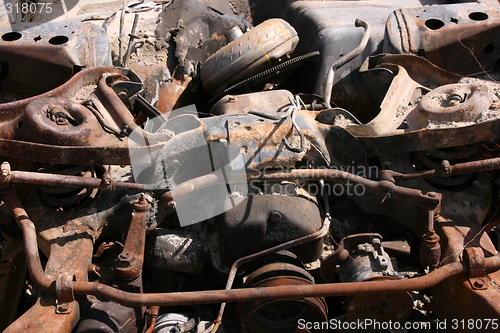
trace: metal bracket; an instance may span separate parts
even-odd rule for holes
[[[485,259],[483,250],[478,247],[470,247],[464,249],[464,258],[468,261],[469,265],[469,281],[473,289],[478,290],[483,290],[488,289],[489,285],[490,285],[488,276],[487,278],[484,262]]]
[[[73,304],[74,299],[73,286],[73,275],[65,274],[60,274],[56,280],[56,299],[57,297],[56,312],[58,314],[69,314],[73,311],[75,304]]]

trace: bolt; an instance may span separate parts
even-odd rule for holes
[[[57,114],[55,120],[56,124],[59,125],[67,125],[68,123],[68,119],[63,116],[59,114]]]
[[[107,170],[103,175],[101,181],[100,188],[104,190],[106,190],[110,189],[113,185],[113,180],[111,175]]]
[[[451,165],[449,161],[447,160],[442,160],[441,164],[443,172],[444,172],[444,176],[451,176]]]
[[[133,266],[135,262],[135,257],[132,253],[128,252],[124,252],[120,253],[117,259],[117,266],[124,268]]]
[[[10,164],[7,162],[3,162],[0,167],[1,175],[2,177],[6,177],[10,176],[10,170],[11,172]]]
[[[128,134],[128,129],[129,129],[128,125],[124,125],[124,127],[123,127],[118,135],[121,137],[126,137]]]
[[[276,212],[271,212],[269,216],[269,221],[273,223],[278,223],[282,221],[282,216],[279,212],[275,211]]]
[[[475,288],[480,288],[484,287],[485,283],[486,282],[482,279],[477,279],[479,280],[476,280],[473,284]]]
[[[171,200],[173,201],[169,201],[167,204],[168,209],[170,210],[175,209],[176,206],[175,201]]]
[[[452,94],[448,99],[448,106],[454,106],[458,105],[458,104],[463,102],[463,97],[457,94]]]
[[[69,304],[67,303],[61,303],[57,305],[57,312],[67,312],[69,309]]]
[[[147,201],[144,193],[141,193],[141,197],[133,204],[133,207],[136,212],[144,212],[149,210],[150,208],[148,201]]]

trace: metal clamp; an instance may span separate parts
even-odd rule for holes
[[[478,247],[470,247],[464,249],[464,259],[468,260],[469,266],[469,281],[473,289],[479,290],[483,290],[488,289],[489,285],[489,280],[486,274],[486,271],[484,263],[485,261],[484,253],[482,249]]]
[[[71,313],[74,307],[73,300],[74,302],[73,281],[73,275],[66,274],[62,274],[57,277],[55,286],[57,302],[56,307],[56,314],[67,314]]]

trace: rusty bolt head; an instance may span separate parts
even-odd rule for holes
[[[485,281],[482,279],[476,279],[478,280],[474,281],[473,286],[476,288],[483,288],[485,284]]]
[[[143,212],[148,211],[151,207],[146,198],[145,194],[143,193],[141,193],[141,197],[135,202],[134,201],[133,207],[135,211],[139,212]]]
[[[56,117],[55,121],[57,125],[67,125],[68,123],[68,119],[64,117]]]
[[[57,308],[57,312],[63,313],[68,311],[69,309],[69,303],[63,302],[65,303],[62,303],[58,304],[56,310]]]
[[[135,261],[135,257],[132,253],[128,252],[123,252],[118,255],[117,262],[116,262],[119,267],[130,267],[134,265]]]
[[[274,211],[276,212],[271,212],[269,216],[269,221],[273,223],[278,223],[282,221],[282,216],[280,212]]]
[[[453,107],[451,106],[455,106],[464,101],[464,99],[461,95],[457,94],[452,94],[452,95],[448,97],[448,106]]]
[[[7,162],[3,162],[0,167],[0,174],[1,176],[6,178],[6,177],[10,176],[11,172],[10,164]]]
[[[167,206],[169,210],[171,209],[175,209],[176,206],[175,201],[171,200],[173,201],[169,201],[167,204]]]
[[[100,189],[105,190],[107,190],[113,187],[113,180],[111,175],[107,170],[103,175],[101,180]]]

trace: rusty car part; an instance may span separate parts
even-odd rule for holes
[[[325,80],[325,85],[324,90],[323,97],[327,106],[330,106],[330,103],[333,85],[335,72],[341,67],[362,53],[366,47],[367,44],[370,37],[371,29],[369,24],[365,21],[361,19],[355,19],[355,27],[362,27],[364,30],[364,32],[358,46],[347,54],[335,62],[328,71]]]
[[[25,250],[27,261],[27,266],[31,276],[38,285],[43,288],[53,292],[55,291],[55,282],[46,276],[41,265],[36,238],[37,238],[35,226],[28,216],[17,196],[12,188],[7,188],[2,193],[3,199],[10,208],[16,220],[16,221],[23,233]]]
[[[321,228],[311,234],[286,242],[256,253],[251,254],[245,257],[242,257],[235,261],[233,263],[229,272],[225,288],[227,290],[231,290],[238,271],[242,265],[275,253],[281,251],[294,247],[306,244],[322,238],[327,235],[330,226],[331,218],[329,214],[329,208],[327,204],[327,193],[322,193],[324,194],[323,198],[325,202],[326,215],[323,221]],[[225,302],[221,304],[218,315],[209,329],[206,330],[209,332],[216,332],[222,321],[226,305]]]
[[[295,290],[291,292],[285,289],[282,292],[280,287],[271,287],[263,289],[247,289],[242,295],[251,295],[252,299],[265,299],[271,297],[302,297],[326,295],[348,295],[362,293],[368,290],[374,293],[383,291],[416,290],[427,288],[449,277],[463,272],[468,269],[465,263],[451,263],[442,267],[423,277],[408,280],[394,281],[379,281],[365,282],[361,286],[357,283],[349,283],[329,285],[316,285],[314,288],[304,287],[299,291]],[[120,291],[104,285],[75,281],[73,284],[73,292],[77,294],[81,292],[100,295],[125,304],[134,304],[138,301],[142,304],[153,304],[154,301],[156,305],[168,304],[188,304],[209,302],[213,302],[222,299],[232,301],[238,300],[243,301],[238,297],[242,290],[231,290],[229,294],[220,292],[216,293],[207,291],[194,293],[198,297],[191,297],[187,303],[183,296],[187,296],[191,293],[177,295],[178,301],[174,301],[170,298],[165,304],[161,295],[141,295]],[[497,256],[485,259],[485,269],[488,271],[498,269],[500,261]],[[47,278],[43,277],[36,282],[42,282]],[[34,238],[28,242],[37,244]],[[50,287],[53,282],[49,282],[45,287]],[[15,202],[10,204],[17,210]],[[328,286],[334,289],[335,290],[329,290]],[[208,294],[212,297],[205,298]],[[285,294],[279,294],[285,291]],[[42,276],[45,274],[40,272]]]
[[[150,306],[152,307],[148,307],[146,311],[147,317],[147,327],[148,327],[145,332],[146,333],[152,333],[155,328],[157,321],[158,316],[159,308],[158,306]]]
[[[384,51],[392,53],[406,53],[418,55],[424,57],[436,65],[459,74],[470,74],[489,68],[499,59],[497,33],[500,21],[497,15],[497,5],[487,1],[479,3],[471,3],[451,4],[426,8],[425,7],[400,9],[391,14],[387,20],[386,36],[384,40]],[[454,54],[454,57],[446,57],[447,54]]]
[[[352,183],[361,184],[366,187],[367,190],[377,194],[387,196],[388,193],[396,198],[401,198],[421,202],[432,207],[437,207],[441,200],[437,196],[430,193],[424,193],[418,190],[400,187],[389,181],[384,180],[380,181],[375,181],[352,174],[341,170],[329,169],[301,170],[297,169],[286,172],[276,172],[260,175],[249,175],[249,180],[256,179],[263,181],[286,181],[309,180],[317,180],[322,179],[326,181],[343,182],[351,181]]]
[[[298,37],[296,32],[286,21],[279,19],[270,19],[234,40],[207,59],[202,66],[201,75],[201,79],[206,90],[212,94],[217,94],[226,88],[248,77],[265,69],[276,63],[282,58],[292,52],[298,42]]]
[[[382,245],[382,237],[378,234],[359,234],[347,236],[341,240],[338,246],[349,253],[341,263],[342,267],[339,276],[342,282],[354,282],[399,279],[404,278],[398,271],[395,260],[388,255]],[[374,319],[383,321],[390,320],[403,321],[407,319],[413,307],[413,299],[409,293],[401,292],[403,293],[372,295],[357,295],[346,299],[346,313],[349,320],[354,321],[360,319]]]
[[[109,41],[104,30],[91,23],[68,23],[52,22],[47,24],[36,26],[26,30],[16,31],[6,31],[2,29],[2,35],[0,39],[0,50],[2,54],[0,61],[3,65],[4,69],[0,86],[1,95],[0,100],[4,103],[45,93],[62,85],[70,79],[76,73],[85,68],[108,66],[112,65],[109,53]],[[49,80],[42,79],[48,77],[52,78]]]
[[[142,271],[144,260],[146,229],[146,216],[151,207],[151,206],[147,201],[143,193],[137,203],[134,203],[134,212],[125,243],[122,251],[118,256],[114,264],[113,270],[116,277],[122,280],[134,280],[139,277]]]
[[[450,75],[427,62],[418,61],[420,66],[424,66],[430,70],[428,76],[417,74],[409,74],[403,66],[391,64],[388,59],[389,63],[380,63],[378,68],[392,72],[385,97],[381,102],[380,112],[368,123],[362,124],[358,120],[354,121],[343,122],[343,126],[355,135],[367,148],[369,152],[373,154],[390,152],[396,145],[399,151],[414,151],[463,146],[483,141],[496,140],[498,122],[496,110],[495,83],[488,81]],[[451,80],[449,85],[430,90],[426,86],[434,88],[433,81],[436,75],[441,82]],[[456,97],[454,92],[464,91],[464,98],[457,104],[451,100]],[[401,59],[391,55],[396,61],[401,60],[409,66],[417,61],[410,61],[409,55]],[[477,105],[480,111],[480,116],[473,117]],[[475,93],[466,93],[468,89]],[[449,141],[449,137],[454,137],[453,141]]]
[[[269,195],[249,195],[246,199],[220,217],[218,228],[220,247],[219,251],[222,262],[229,266],[238,259],[263,250],[313,233],[321,228],[321,218],[319,210],[316,204],[305,198],[289,196]],[[321,239],[316,242],[310,242],[306,245],[289,250],[297,255],[302,262],[310,262],[318,259],[323,245]],[[259,238],[264,234],[268,235],[263,242],[255,244],[254,239]]]
[[[125,292],[105,285],[88,282],[75,282],[73,291],[77,294],[91,294],[106,298],[126,305],[156,305],[163,306],[186,305],[231,302],[243,302],[249,300],[265,300],[293,298],[343,296],[370,293],[387,293],[427,289],[434,286],[448,278],[465,272],[468,265],[464,262],[455,262],[441,267],[425,276],[411,279],[399,280],[368,281],[361,283],[324,284],[311,286],[304,286],[300,289],[283,287],[274,287],[243,289],[189,292],[170,294],[137,294]],[[486,258],[486,266],[488,271],[496,271],[500,266],[500,258],[496,257]]]
[[[0,330],[4,330],[9,324],[15,320],[16,316],[15,312],[19,303],[24,285],[24,277],[26,273],[26,265],[24,249],[10,242],[0,250],[1,254],[0,267],[0,308],[4,309],[4,313],[0,319]]]
[[[482,249],[478,247],[469,247],[464,250],[464,256],[469,259],[469,265],[470,269],[469,274],[469,281],[473,289],[483,290],[484,289],[488,289],[489,285],[489,280],[486,276],[486,270],[484,266],[484,253]]]
[[[76,68],[60,83],[49,82],[51,77],[24,77],[48,88],[36,95],[0,105],[0,154],[7,163],[0,167],[0,241],[26,247],[25,260],[30,275],[0,286],[0,292],[19,288],[9,296],[19,300],[14,316],[9,316],[7,332],[104,332],[139,333],[145,331],[225,332],[254,331],[265,333],[315,330],[297,326],[298,319],[320,321],[322,331],[332,318],[352,323],[363,318],[438,324],[445,320],[500,318],[498,233],[488,232],[497,223],[499,182],[498,173],[483,171],[498,168],[498,151],[479,148],[497,145],[499,93],[495,38],[468,38],[484,28],[482,36],[494,34],[497,4],[490,0],[448,6],[434,0],[425,6],[417,0],[367,2],[353,1],[259,1],[177,0],[159,3],[124,4],[121,14],[93,16],[105,6],[85,3],[76,7],[79,19],[103,25],[109,37],[111,53],[98,54],[100,59],[110,58],[120,66],[125,45],[117,45],[116,30],[130,31],[136,20],[136,39],[130,49],[129,69],[110,67]],[[270,19],[282,21],[298,32],[296,48],[270,71],[286,72],[287,56],[299,59],[319,53],[294,71],[232,93],[213,106],[201,74],[206,59],[253,31],[250,27]],[[385,36],[388,15],[395,13],[420,13],[419,23],[442,15],[445,26],[432,31],[434,37],[454,30],[454,46],[465,61],[463,68],[474,68],[473,57],[490,67],[470,78],[444,70],[424,58],[408,54],[380,54],[391,36]],[[359,45],[363,31],[351,25],[358,17],[372,27],[364,51],[334,72],[330,106],[321,99],[328,70]],[[2,40],[14,49],[17,33],[28,36],[28,26],[13,25]],[[485,8],[456,18],[445,17],[452,8]],[[398,244],[397,266],[380,238]],[[184,202],[201,218],[189,225],[183,215]],[[239,75],[220,61],[212,65],[231,79]],[[120,256],[133,270],[121,277],[115,266]],[[0,58],[0,81],[9,77],[9,64]],[[452,64],[461,61],[451,53],[434,62]],[[207,216],[217,205],[219,191],[225,203],[224,210]],[[25,43],[44,46],[45,32]],[[441,52],[446,41],[428,39],[426,46],[436,45]],[[66,48],[75,37],[53,39]],[[66,27],[49,32],[55,36],[66,36]],[[434,21],[411,35],[425,35]],[[49,57],[34,52],[34,65]],[[229,185],[229,172],[241,177]],[[182,110],[162,113],[183,105],[193,105]],[[226,37],[239,29],[243,36]],[[0,99],[13,100],[8,91]]]
[[[313,297],[294,300],[268,301],[259,301],[239,303],[238,312],[238,320],[241,331],[247,333],[268,331],[278,326],[283,330],[291,331],[296,329],[297,321],[301,319],[313,322],[322,322],[327,320],[327,306],[324,298],[318,297]],[[300,262],[295,264],[291,263],[272,262],[259,268],[250,274],[246,279],[243,287],[252,288],[262,288],[274,286],[283,286],[300,288],[305,285],[310,285],[314,284],[314,278],[304,269],[299,266]],[[319,332],[325,332],[326,330],[316,330]]]
[[[94,188],[103,190],[124,189],[139,191],[150,191],[155,189],[155,186],[151,184],[142,184],[122,182],[116,182],[111,178],[110,174],[104,174],[102,179],[56,174],[42,173],[10,170],[10,164],[7,162],[3,162],[1,166],[1,183],[5,185],[11,183],[21,183],[37,185],[46,185],[81,188]]]
[[[451,165],[448,160],[442,160],[441,164],[441,168],[407,174],[396,172],[389,170],[385,170],[382,172],[396,179],[407,180],[434,177],[450,177],[456,175],[460,175],[495,170],[500,168],[500,158],[490,158],[492,159],[487,159],[469,162],[455,164]]]
[[[315,56],[319,55],[319,51],[315,51],[307,54],[295,57],[263,71],[233,85],[225,89],[210,100],[209,102],[213,102],[218,100],[229,93],[237,92],[240,90],[248,89],[256,85],[264,83],[268,84],[276,81],[279,76],[288,71],[293,70],[304,62]]]

